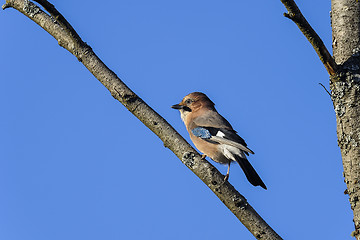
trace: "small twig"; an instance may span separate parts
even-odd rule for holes
[[[330,97],[331,99],[332,95],[331,94],[322,83],[319,83],[324,89],[328,94]]]
[[[71,37],[72,37],[75,42],[81,45],[83,45],[85,44],[82,40],[81,38],[71,25],[64,17],[55,7],[53,7],[55,6],[46,0],[33,0],[38,3],[63,27],[65,31],[67,31]]]
[[[2,9],[4,10],[10,7],[8,3],[6,3],[2,5]]]
[[[284,16],[290,19],[298,26],[300,30],[312,45],[314,49],[327,70],[330,76],[335,75],[337,71],[337,65],[334,59],[329,52],[321,39],[302,14],[295,2],[292,0],[280,0],[284,5],[288,11],[288,13],[284,13]]]

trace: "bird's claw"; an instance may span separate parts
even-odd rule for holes
[[[229,177],[229,174],[226,174],[224,178],[224,182],[228,181]]]

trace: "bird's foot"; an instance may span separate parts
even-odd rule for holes
[[[201,157],[202,161],[203,160],[207,157],[205,154],[202,154]]]
[[[224,182],[228,181],[229,177],[229,174],[226,174],[224,178]]]

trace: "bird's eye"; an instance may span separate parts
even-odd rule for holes
[[[192,103],[192,99],[188,99],[184,102],[188,105]]]

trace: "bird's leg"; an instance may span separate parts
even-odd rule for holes
[[[227,181],[229,177],[230,165],[231,161],[228,162],[228,167],[227,174],[225,176],[224,181],[226,182]]]
[[[201,158],[203,161],[206,157],[206,155],[204,154],[203,155],[202,153]]]

